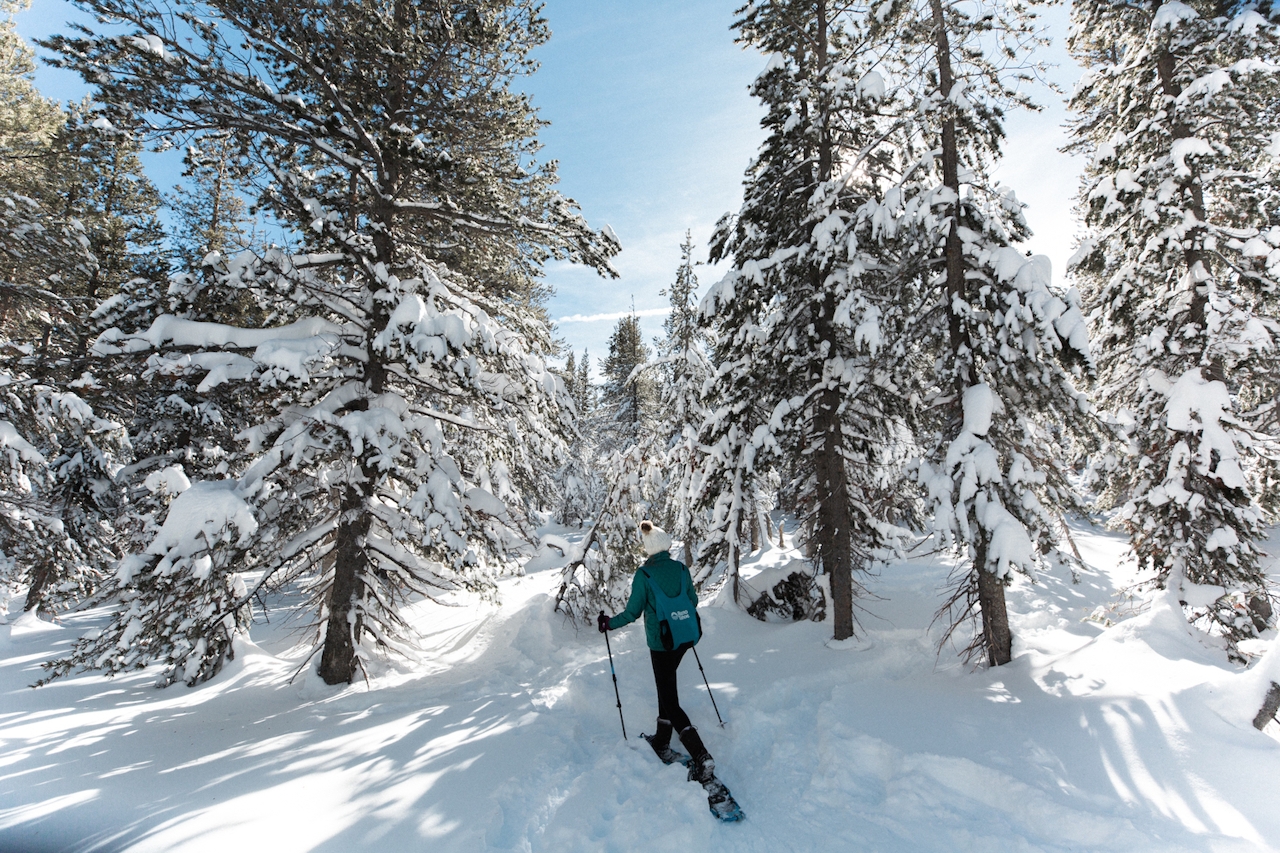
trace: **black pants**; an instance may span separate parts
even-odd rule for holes
[[[690,720],[679,704],[677,682],[677,670],[689,646],[683,646],[673,651],[650,651],[658,700],[658,717],[669,722],[676,732],[682,732],[691,725]]]

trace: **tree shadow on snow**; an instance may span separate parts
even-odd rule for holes
[[[217,839],[219,848],[256,849],[269,842],[281,849],[344,850],[376,846],[386,849],[481,849],[485,832],[497,832],[516,845],[539,806],[528,794],[566,783],[564,761],[583,758],[582,708],[564,673],[601,669],[598,653],[582,647],[541,595],[491,629],[486,646],[446,673],[374,689],[324,687],[312,676],[292,685],[284,684],[294,664],[251,649],[209,684],[156,691],[150,671],[107,679],[92,675],[65,679],[33,692],[6,678],[6,692],[22,692],[23,711],[7,713],[0,751],[0,848],[81,850],[192,849]],[[604,732],[614,707],[587,708]],[[56,643],[43,643],[42,661],[70,641],[59,631]],[[448,643],[448,651],[478,640],[473,631]],[[28,684],[40,673],[29,663],[17,675]],[[527,649],[556,659],[552,668],[524,653]],[[608,679],[606,667],[593,678]]]

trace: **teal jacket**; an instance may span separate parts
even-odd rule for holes
[[[664,651],[660,638],[655,602],[647,581],[638,569],[633,579],[629,601],[624,611],[609,619],[609,630],[615,630],[634,622],[643,612],[647,644],[652,651]],[[668,596],[678,595],[682,577],[687,579],[686,587],[691,603],[696,610],[698,601],[697,594],[686,566],[670,557],[669,552],[663,551],[648,558],[642,567]]]

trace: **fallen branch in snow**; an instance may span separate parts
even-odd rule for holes
[[[599,527],[599,520],[597,520],[584,540],[577,556],[562,569],[562,581],[556,595],[554,611],[563,613],[573,619],[572,608],[566,604],[566,596],[576,571],[585,564],[587,554],[597,538]]]

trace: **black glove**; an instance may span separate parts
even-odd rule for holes
[[[598,629],[600,633],[606,633],[609,629],[609,624],[608,626],[609,619],[602,610],[598,615],[597,622]]]

